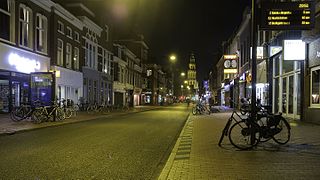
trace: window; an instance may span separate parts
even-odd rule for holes
[[[80,37],[78,32],[74,32],[74,40],[78,42],[80,42]]]
[[[15,25],[14,18],[14,1],[10,0],[3,0],[5,1],[1,1],[0,6],[0,38],[10,41],[13,41],[14,35],[14,23]]]
[[[66,31],[66,35],[67,37],[72,38],[72,29],[71,28],[67,26]]]
[[[64,24],[62,22],[58,21],[58,32],[62,33],[63,35],[64,33]]]
[[[72,48],[71,44],[67,43],[66,46],[66,66],[67,68],[71,68],[72,66]]]
[[[62,66],[63,66],[63,41],[60,39],[58,39],[57,50],[57,65]]]
[[[147,70],[147,75],[148,77],[152,75],[152,70]]]
[[[44,16],[40,14],[37,14],[36,19],[36,50],[42,52],[47,52],[47,18]]]
[[[317,68],[311,69],[311,106],[313,106],[320,107],[320,76],[320,67],[315,67]]]
[[[74,68],[75,70],[79,70],[79,48],[75,47],[74,50],[74,59],[73,57],[74,63]]]
[[[20,24],[19,31],[19,44],[22,46],[32,48],[32,36],[31,38],[32,32],[32,27],[31,23],[32,13],[31,9],[26,6],[22,4],[21,3],[20,7],[19,26]]]

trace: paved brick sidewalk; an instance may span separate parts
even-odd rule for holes
[[[157,106],[138,106],[128,111],[123,112],[121,111],[117,111],[109,113],[101,114],[89,114],[85,112],[81,112],[75,117],[69,118],[71,119],[66,119],[60,122],[46,122],[38,124],[33,124],[30,119],[28,119],[18,122],[13,122],[8,114],[0,114],[0,135],[5,135],[12,134],[18,132],[25,131],[33,129],[41,128],[66,124],[71,123],[75,123],[75,122],[91,120],[104,117],[107,117],[129,113],[133,113],[138,112],[145,111],[157,108]]]
[[[320,126],[311,124],[290,122],[292,127],[291,134],[291,139],[287,145],[281,146],[276,144],[272,141],[260,144],[256,149],[249,151],[239,151],[232,146],[227,138],[224,139],[222,149],[217,145],[222,129],[231,113],[218,113],[210,115],[194,116],[191,115],[186,124],[159,178],[161,179],[274,179],[319,179],[320,175]]]

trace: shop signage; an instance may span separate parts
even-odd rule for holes
[[[309,30],[314,28],[315,22],[315,8],[314,1],[297,1],[295,2],[262,2],[260,10],[261,16],[259,27],[262,30]]]
[[[222,56],[224,57],[224,73],[227,74],[231,73],[233,74],[237,73],[237,62],[238,56],[236,55],[226,55]]]
[[[283,46],[284,52],[284,60],[305,60],[306,53],[306,49],[305,42],[304,42],[301,40],[284,40]]]
[[[256,52],[256,58],[259,59],[263,59],[264,57],[264,50],[262,46],[258,46]],[[252,47],[250,47],[250,59],[252,59]]]
[[[29,73],[39,71],[41,66],[40,62],[36,60],[27,58],[25,57],[19,56],[18,54],[14,53],[10,53],[8,57],[8,61],[11,66],[14,66],[17,71],[25,73]]]
[[[282,52],[282,47],[280,46],[270,46],[269,49],[269,57],[271,57],[276,54],[280,52],[281,50]]]

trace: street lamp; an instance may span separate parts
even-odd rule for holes
[[[171,62],[174,63],[175,63],[176,59],[176,56],[174,55],[170,55],[170,57],[169,57]]]
[[[171,86],[172,90],[172,94],[174,95],[174,74],[173,69],[174,71],[173,65],[175,64],[176,60],[177,59],[175,55],[170,55],[169,59],[171,63],[170,67],[171,65],[171,71],[172,75],[171,73],[172,79],[172,88]]]
[[[185,73],[183,72],[182,71],[180,75],[183,77],[185,77]]]

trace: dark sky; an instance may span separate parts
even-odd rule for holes
[[[154,61],[163,65],[168,65],[168,57],[171,53],[175,53],[178,57],[176,66],[179,70],[186,71],[190,53],[194,52],[196,58],[197,66],[198,80],[202,80],[208,73],[214,63],[219,57],[217,53],[221,47],[221,42],[228,39],[230,35],[234,32],[241,22],[243,9],[250,4],[250,0],[156,0],[88,0],[91,4],[95,1],[99,7],[106,9],[106,12],[113,20],[117,32],[125,32],[134,31],[143,34],[150,48],[150,53]]]

